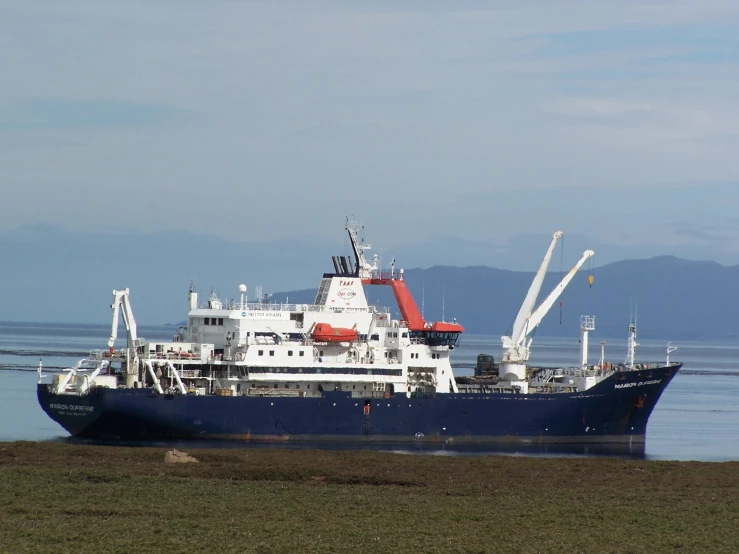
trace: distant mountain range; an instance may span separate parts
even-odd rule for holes
[[[536,333],[546,336],[578,336],[580,315],[596,315],[596,334],[601,337],[625,337],[630,316],[638,316],[639,337],[658,339],[739,338],[739,266],[727,267],[711,262],[693,262],[669,256],[618,262],[594,269],[593,286],[589,286],[587,279],[588,271],[582,268],[561,296],[562,306],[556,303]],[[484,267],[456,267],[437,266],[427,269],[405,270],[405,279],[427,321],[456,318],[469,332],[490,334],[495,337],[508,333],[533,277],[533,272],[516,272]],[[313,303],[316,289],[309,289],[275,294],[275,300],[289,298],[290,302]],[[391,292],[382,286],[368,292],[369,302],[395,306]],[[549,272],[538,301],[543,299],[560,281],[560,272]]]
[[[250,299],[260,283],[265,293],[282,290],[271,295],[274,301],[313,303],[316,289],[298,288],[301,283],[316,287],[323,271],[331,270],[330,255],[342,253],[340,246],[300,240],[270,241],[267,236],[253,237],[254,242],[240,242],[183,233],[119,234],[72,233],[42,226],[0,235],[0,321],[40,321],[104,323],[110,318],[111,289],[130,287],[134,313],[141,324],[153,324],[182,321],[186,313],[189,281],[195,277],[197,290],[206,298],[212,286],[223,300],[238,297],[238,283],[247,282]],[[595,268],[593,288],[587,285],[587,263],[562,295],[562,310],[556,304],[537,333],[548,336],[577,336],[580,314],[595,315],[597,336],[613,338],[624,337],[630,314],[638,311],[639,337],[661,339],[739,338],[739,267],[662,256],[648,259],[615,262]],[[534,274],[483,267],[434,266],[427,269],[405,269],[405,279],[427,320],[456,319],[470,332],[499,336],[508,332]],[[368,290],[369,301],[395,307],[390,291],[377,287]],[[555,260],[544,284],[541,300],[560,279],[560,260]],[[540,248],[530,252],[532,271],[539,265],[549,238],[543,236]],[[564,272],[575,262],[568,247]]]

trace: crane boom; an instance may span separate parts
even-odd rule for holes
[[[126,386],[132,387],[138,378],[140,362],[138,355],[137,344],[138,340],[136,324],[131,307],[129,297],[129,288],[121,290],[113,290],[113,303],[111,307],[113,311],[113,315],[111,327],[111,334],[108,343],[112,353],[117,335],[119,320],[119,314],[122,314],[127,331],[128,345],[125,351],[125,358]],[[158,389],[162,388],[157,385]]]
[[[117,335],[119,316],[120,297],[118,295],[119,291],[113,290],[113,302],[111,306],[113,312],[112,319],[111,332],[108,343],[108,346],[112,348],[114,346]]]
[[[137,333],[137,326],[135,321],[130,303],[128,289],[126,289],[127,293],[122,297],[123,311],[122,311],[128,334],[130,343],[132,343],[138,338]]]
[[[133,347],[134,342],[137,338],[137,328],[131,307],[129,297],[129,289],[113,290],[113,302],[111,306],[113,311],[110,337],[107,345],[112,348],[116,341],[119,322],[119,313],[123,316],[128,335],[129,347]]]
[[[522,339],[533,331],[538,326],[572,279],[577,271],[578,271],[587,259],[594,255],[594,250],[586,250],[581,258],[536,310],[534,312],[528,320],[525,333]]]
[[[541,266],[537,272],[514,322],[511,338],[514,343],[520,343],[526,335],[527,323],[528,322],[537,299],[552,256],[553,251],[557,242],[563,235],[563,231],[558,231],[553,234],[552,240],[542,262]]]
[[[562,293],[584,262],[595,253],[591,250],[586,250],[581,258],[562,280],[535,310],[533,308],[541,288],[556,242],[563,235],[561,231],[557,231],[553,236],[552,240],[540,267],[532,283],[516,318],[511,335],[501,337],[503,349],[499,372],[503,380],[516,381],[525,381],[527,368],[526,363],[529,358],[532,339],[526,340],[528,335],[534,331]]]

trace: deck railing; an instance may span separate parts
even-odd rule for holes
[[[369,305],[368,308],[354,308],[350,307],[336,308],[331,306],[310,304],[290,303],[259,303],[253,302],[241,304],[242,303],[234,301],[227,303],[223,303],[218,307],[211,307],[206,303],[200,304],[197,309],[206,309],[222,311],[269,312],[279,311],[294,312],[358,312],[389,313],[390,309],[386,306],[381,306]]]

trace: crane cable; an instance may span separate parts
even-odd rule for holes
[[[563,280],[564,256],[564,237],[562,237],[560,247],[560,284]],[[560,314],[559,320],[561,326],[562,323],[562,311],[563,303],[561,299],[559,305],[560,310]]]
[[[589,260],[589,272],[588,279],[589,287],[592,288],[592,285],[594,281],[594,266],[593,261],[591,256]]]

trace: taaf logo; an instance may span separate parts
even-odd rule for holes
[[[338,297],[348,300],[353,298],[356,296],[356,292],[353,290],[349,288],[344,288],[340,290],[339,290],[337,294]]]

